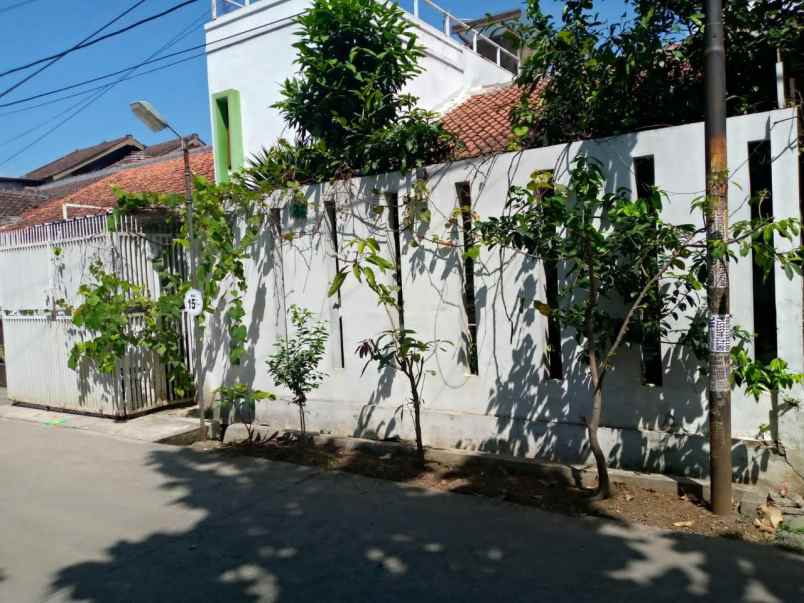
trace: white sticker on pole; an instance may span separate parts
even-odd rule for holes
[[[731,315],[711,315],[709,322],[709,348],[711,352],[724,353],[729,353],[731,350],[732,336],[731,319]]]
[[[190,316],[195,317],[200,315],[203,311],[203,296],[200,290],[194,289],[189,289],[185,295],[184,300],[184,309]]]

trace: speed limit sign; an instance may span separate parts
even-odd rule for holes
[[[201,291],[194,289],[189,289],[185,295],[184,300],[184,309],[190,316],[194,317],[198,316],[202,313],[204,304],[203,303],[203,297]]]

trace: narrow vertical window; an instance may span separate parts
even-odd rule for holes
[[[335,274],[339,273],[341,269],[341,264],[339,256],[339,244],[337,228],[337,215],[335,202],[332,200],[326,200],[325,205],[326,213],[329,225],[331,243],[334,254],[335,262]],[[336,300],[337,308],[335,317],[337,326],[338,334],[337,340],[338,344],[338,357],[336,361],[337,368],[345,368],[345,352],[344,343],[342,307],[342,294],[339,288],[336,295]]]
[[[549,379],[563,380],[563,368],[561,326],[555,314],[551,313],[548,317],[547,344],[548,348],[546,357]],[[558,265],[556,261],[548,259],[542,261],[545,278],[544,286],[547,306],[551,308],[557,308],[559,304],[559,280]],[[554,176],[552,170],[545,170],[543,174],[544,178],[544,185],[535,191],[535,197],[539,200],[544,199],[554,188]]]
[[[645,307],[642,311],[641,358],[641,372],[643,384],[647,384],[659,386],[663,385],[663,368],[661,344],[661,330],[660,326],[661,312],[660,286],[658,282],[651,288],[646,297]],[[655,166],[653,155],[634,158],[633,163],[637,198],[648,199],[652,197],[655,185]],[[655,254],[645,259],[644,269],[645,279],[649,279],[658,269],[658,260]]]
[[[400,330],[405,330],[405,324],[403,285],[401,267],[401,239],[398,197],[398,193],[389,193],[385,195],[388,206],[388,225],[391,231],[395,267],[394,276],[397,293],[398,326]]]
[[[777,357],[777,324],[775,278],[773,268],[767,272],[755,260],[752,264],[753,280],[753,303],[755,360],[767,362]],[[748,143],[750,192],[751,198],[751,220],[773,219],[772,178],[772,162],[770,141],[764,140]]]
[[[461,227],[463,243],[463,261],[464,267],[463,298],[464,308],[467,320],[468,331],[465,336],[465,354],[471,375],[479,375],[478,344],[478,323],[476,303],[475,278],[475,243],[473,232],[471,189],[469,182],[462,182],[456,184],[461,220]]]
[[[216,176],[219,182],[227,182],[232,172],[241,169],[244,164],[243,136],[240,107],[240,99],[239,92],[235,90],[228,90],[212,96],[213,130],[213,141]]]
[[[284,269],[284,256],[282,246],[282,239],[283,233],[281,212],[281,208],[270,208],[270,222],[273,228],[273,247],[272,252],[274,255],[274,284],[277,294],[278,314],[277,318],[282,321],[278,323],[281,336],[287,336],[289,332],[286,302],[286,293]]]

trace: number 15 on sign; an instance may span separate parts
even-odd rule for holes
[[[184,309],[190,316],[195,317],[199,316],[203,310],[203,297],[201,291],[194,289],[189,289],[185,295],[184,300]]]

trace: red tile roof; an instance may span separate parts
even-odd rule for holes
[[[109,175],[65,197],[49,200],[41,206],[25,213],[19,223],[14,224],[13,228],[17,228],[58,221],[63,218],[63,203],[95,206],[101,208],[112,208],[117,201],[113,189],[115,187],[131,192],[179,193],[184,191],[183,158],[179,156],[159,161],[150,161]],[[212,150],[206,147],[190,154],[191,169],[194,175],[214,180],[214,163]],[[70,217],[100,213],[98,209],[90,208],[69,208]]]
[[[506,151],[512,138],[510,118],[510,113],[521,98],[521,89],[513,84],[507,84],[488,88],[469,98],[445,114],[443,121],[445,128],[457,136],[464,146],[457,154],[458,160]],[[531,98],[535,100],[539,94],[535,91]]]

